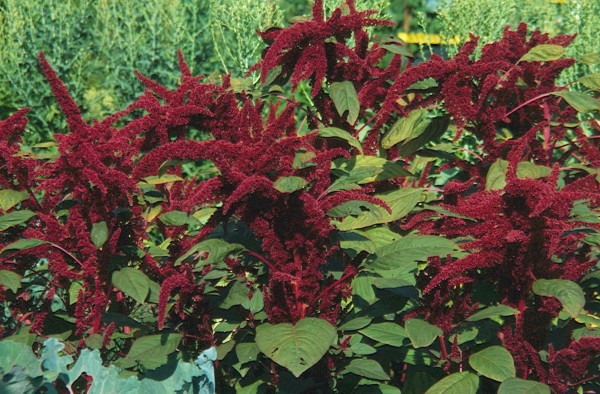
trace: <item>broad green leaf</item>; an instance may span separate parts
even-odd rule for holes
[[[420,319],[408,319],[405,323],[405,330],[407,335],[415,348],[426,347],[432,344],[439,336],[443,335],[443,331],[438,327]]]
[[[592,52],[591,53],[587,53],[583,55],[579,58],[579,61],[586,64],[600,64],[600,53],[596,53]]]
[[[412,155],[422,147],[428,143],[437,139],[443,135],[448,129],[450,121],[448,116],[432,118],[430,122],[423,132],[415,138],[408,140],[399,146],[399,150],[398,152],[400,157],[408,157]]]
[[[168,359],[168,355],[176,351],[177,347],[183,336],[180,334],[163,334],[161,335],[154,335],[144,336],[135,340],[132,345],[130,350],[126,357],[126,359],[139,362],[147,368],[153,369],[158,367],[167,363]]]
[[[427,261],[428,257],[435,256],[444,256],[459,251],[458,245],[453,241],[439,236],[425,235],[408,235],[376,250],[375,255],[370,258],[367,267],[370,270],[390,270],[395,269],[407,264],[413,264],[418,261]]]
[[[458,372],[448,376],[439,381],[427,390],[425,394],[476,394],[479,386],[479,377],[471,372]]]
[[[318,136],[326,138],[338,138],[347,141],[349,145],[357,149],[362,155],[363,151],[361,143],[353,136],[345,130],[339,128],[333,127],[326,127],[318,129]]]
[[[351,345],[351,349],[354,355],[368,355],[376,353],[378,351],[373,347],[363,343],[358,343],[356,344]]]
[[[348,372],[364,377],[371,379],[382,380],[386,380],[390,379],[389,375],[385,372],[381,366],[377,361],[370,359],[353,359],[350,363],[344,370],[344,371]]]
[[[376,206],[373,211],[366,212],[362,215],[357,217],[346,217],[343,222],[337,222],[336,225],[340,231],[345,231],[364,228],[377,224],[388,223],[397,220],[405,216],[413,210],[420,201],[423,189],[415,188],[402,188],[375,195],[375,197],[380,199],[386,203],[392,210],[391,214],[383,207]]]
[[[18,274],[11,271],[5,270],[0,270],[0,284],[6,288],[10,289],[15,294],[21,286],[22,277]]]
[[[519,61],[537,61],[544,62],[556,60],[561,58],[564,54],[564,47],[559,45],[545,44],[541,44],[534,47],[527,52]]]
[[[401,177],[414,176],[410,172],[405,169],[401,163],[387,160],[381,157],[365,155],[355,155],[350,160],[344,159],[339,159],[334,162],[336,166],[335,170],[340,170],[346,172],[351,179],[358,184],[363,184]]]
[[[539,279],[534,282],[533,287],[533,292],[538,295],[543,296],[550,296],[558,299],[561,303],[564,309],[568,312],[571,317],[575,318],[582,310],[585,304],[585,296],[583,291],[580,286],[576,283],[568,280],[556,279],[547,280],[543,279]]]
[[[3,211],[7,211],[19,203],[29,198],[29,194],[26,192],[7,189],[8,190],[0,190],[0,207]]]
[[[248,287],[244,284],[238,281],[234,281],[229,290],[224,300],[220,303],[219,307],[222,309],[228,309],[234,306],[241,305],[249,300],[248,296],[250,291]]]
[[[309,184],[305,179],[297,176],[290,176],[288,177],[280,177],[273,183],[273,187],[277,190],[282,193],[292,193],[302,189]]]
[[[151,185],[155,185],[175,182],[178,181],[184,181],[182,180],[184,179],[179,176],[171,174],[164,174],[160,176],[150,176],[142,179],[143,182]]]
[[[588,75],[587,75],[579,79],[579,82],[589,89],[596,90],[596,91],[600,90],[600,73],[593,73]]]
[[[373,324],[363,329],[359,330],[360,333],[379,343],[385,344],[396,347],[402,347],[403,341],[407,337],[405,329],[396,323],[388,322]]]
[[[584,113],[592,112],[600,110],[600,100],[597,99],[585,93],[573,91],[559,91],[552,94],[562,97],[565,101],[579,112]]]
[[[292,167],[295,169],[302,169],[312,167],[318,165],[312,161],[317,155],[313,152],[307,152],[304,150],[299,150],[295,155]]]
[[[367,326],[371,323],[372,319],[371,317],[365,316],[361,316],[363,317],[358,317],[351,320],[345,323],[341,326],[340,326],[338,330],[341,331],[351,331],[358,330]]]
[[[331,84],[330,91],[330,96],[336,108],[339,115],[343,116],[346,111],[348,111],[347,120],[350,125],[354,124],[358,118],[360,110],[360,104],[357,95],[357,93],[352,82],[348,81],[341,82],[335,82]]]
[[[546,385],[542,383],[538,382],[525,380],[515,377],[511,377],[502,382],[498,390],[498,394],[551,394],[550,388]]]
[[[139,303],[144,303],[149,291],[150,285],[150,279],[141,271],[132,267],[126,267],[118,271],[117,271],[112,274],[112,284],[118,289]]]
[[[401,55],[407,57],[413,57],[413,54],[408,50],[404,44],[400,45],[387,44],[383,44],[379,46],[381,47],[380,48],[386,49],[388,52]]]
[[[256,327],[256,343],[261,352],[278,364],[286,368],[297,378],[304,372],[317,363],[327,351],[337,337],[337,330],[326,320],[315,318],[304,318],[293,325],[289,323],[271,324],[267,323]]]
[[[17,251],[29,249],[47,243],[41,239],[31,239],[22,239],[12,243],[6,246],[1,250],[0,249],[0,254],[7,252]]]
[[[509,351],[500,346],[491,346],[470,356],[469,361],[470,366],[481,375],[494,380],[501,382],[511,377],[515,377],[515,370],[514,361]]]
[[[13,366],[18,366],[23,367],[29,376],[34,377],[42,375],[41,364],[32,351],[31,347],[23,343],[10,341],[10,337],[0,341],[0,369],[4,371],[10,371]]]
[[[107,223],[104,221],[93,223],[91,233],[91,239],[93,243],[97,248],[101,248],[108,239],[109,237]]]
[[[510,316],[518,314],[518,310],[508,306],[504,305],[497,305],[495,306],[491,306],[484,309],[480,310],[467,318],[466,321],[473,322],[500,316]]]
[[[168,226],[177,226],[190,225],[190,224],[194,225],[199,223],[198,220],[184,212],[180,211],[171,211],[166,213],[159,216],[159,220]]]
[[[385,149],[389,149],[395,145],[402,142],[413,140],[423,133],[431,121],[428,117],[429,111],[423,109],[419,109],[411,112],[406,118],[402,118],[395,122],[383,138],[380,145]]]
[[[486,178],[486,190],[498,190],[504,188],[506,185],[506,178],[509,163],[505,160],[499,159],[491,165]],[[552,169],[546,166],[536,165],[530,162],[520,162],[517,167],[517,177],[520,179],[524,179],[528,178],[532,179],[536,179],[549,176],[551,173]]]
[[[348,232],[339,232],[340,246],[341,248],[347,251],[349,250],[353,251],[357,254],[362,251],[365,251],[369,253],[374,253],[376,248],[375,243],[365,235],[365,233],[358,230]]]
[[[201,270],[206,265],[219,263],[223,261],[226,256],[233,254],[240,253],[246,249],[243,245],[239,244],[230,243],[223,240],[214,238],[203,241],[191,247],[189,250],[176,260],[174,265],[179,265],[184,261],[190,258],[197,260],[199,262],[193,270]]]
[[[374,291],[369,277],[365,276],[358,276],[353,279],[352,284],[352,293],[354,297],[359,297],[362,301],[355,299],[355,305],[361,309],[360,306],[365,304],[371,305],[377,301],[377,299]]]
[[[248,343],[238,343],[235,348],[236,355],[238,359],[238,361],[242,364],[256,360],[260,350],[257,345],[253,341]]]
[[[360,232],[364,234],[375,244],[376,248],[380,248],[389,244],[401,238],[401,235],[391,230],[386,226],[378,226]]]
[[[5,214],[0,217],[0,231],[3,231],[9,228],[26,222],[37,214],[35,212],[28,210],[20,210]]]

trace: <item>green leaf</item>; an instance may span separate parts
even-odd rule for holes
[[[0,231],[3,231],[9,228],[26,222],[37,214],[35,212],[28,210],[19,210],[21,211],[16,211],[5,214],[0,217]]]
[[[467,318],[466,321],[473,322],[500,316],[510,316],[518,314],[518,310],[508,306],[504,305],[497,305],[495,306],[491,306],[484,309],[480,310]]]
[[[509,351],[500,346],[491,346],[470,356],[469,361],[470,366],[481,375],[494,380],[501,382],[511,377],[515,377],[515,370],[514,361]]]
[[[143,366],[150,369],[154,369],[167,363],[168,359],[168,355],[176,351],[179,344],[183,336],[180,334],[164,334],[160,335],[152,335],[139,338],[134,341],[129,352],[126,357],[127,360],[140,362]]]
[[[377,361],[370,359],[353,359],[350,363],[344,370],[344,371],[352,373],[359,376],[365,377],[370,379],[383,380],[388,380],[390,379],[389,375],[385,372],[381,366]]]
[[[372,319],[371,317],[365,316],[361,316],[363,317],[358,317],[351,320],[343,324],[343,325],[339,327],[339,331],[351,331],[358,330],[367,326],[371,323]]]
[[[255,361],[260,351],[257,345],[253,341],[248,343],[240,343],[236,345],[235,350],[238,361],[242,364],[249,362]]]
[[[546,44],[542,44],[534,47],[527,52],[519,61],[537,61],[544,62],[556,60],[561,58],[564,54],[564,47],[558,45]]]
[[[140,304],[144,302],[149,292],[150,286],[150,279],[140,270],[130,267],[126,267],[118,271],[117,271],[112,274],[112,284],[118,289],[135,300]]]
[[[280,177],[274,182],[273,187],[277,190],[282,193],[292,193],[302,189],[309,184],[305,179],[297,176],[290,176],[288,177]]]
[[[383,322],[385,323],[372,324],[358,332],[377,342],[396,347],[402,347],[403,341],[407,337],[405,329],[396,323],[388,322]]]
[[[374,291],[369,277],[365,276],[358,276],[353,279],[352,284],[352,295],[361,299],[361,300],[354,299],[356,305],[354,305],[360,309],[364,309],[360,307],[363,304],[371,305],[377,301],[377,299]]]
[[[405,216],[413,210],[420,201],[423,189],[415,188],[402,188],[375,195],[375,197],[380,199],[386,203],[392,210],[391,215],[384,207],[376,206],[373,211],[369,211],[358,217],[346,217],[343,222],[335,223],[339,230],[345,231],[363,228],[378,224],[386,223],[395,221]]]
[[[413,264],[417,261],[425,261],[432,256],[444,256],[460,250],[457,244],[453,241],[439,236],[423,235],[408,235],[380,248],[376,249],[375,256],[371,257],[367,267],[370,270],[390,270],[395,269],[407,264]]]
[[[579,79],[579,82],[585,86],[586,87],[593,90],[599,91],[600,89],[600,73],[594,73],[587,75]]]
[[[12,243],[6,246],[0,251],[0,255],[6,252],[25,250],[47,243],[47,242],[39,239],[35,239],[22,239]]]
[[[550,296],[558,299],[561,303],[564,309],[574,318],[581,312],[585,304],[585,298],[584,293],[580,286],[574,282],[568,280],[556,279],[547,280],[543,279],[539,279],[534,282],[533,287],[533,292],[538,295],[543,296]]]
[[[502,382],[498,390],[498,394],[551,394],[550,388],[546,385],[542,383],[538,382],[525,380],[514,377],[511,377]]]
[[[16,191],[8,189],[6,190],[0,190],[0,207],[3,211],[7,211],[19,203],[29,198],[28,192]]]
[[[505,160],[499,159],[491,165],[486,178],[486,190],[496,190],[503,189],[506,185],[506,177],[508,170],[509,163]],[[530,162],[519,162],[517,168],[517,177],[520,179],[524,179],[528,178],[532,179],[536,179],[549,176],[551,173],[552,169],[546,166],[536,165]]]
[[[226,256],[240,253],[246,249],[243,245],[239,244],[230,243],[223,240],[214,238],[203,241],[193,246],[185,253],[175,261],[175,266],[179,265],[184,261],[193,256],[193,259],[197,260],[198,264],[194,268],[194,270],[201,270],[206,265],[219,263],[223,261]]]
[[[178,181],[183,181],[183,178],[180,177],[176,175],[170,174],[164,174],[160,176],[150,176],[142,179],[142,181],[148,184],[152,185],[156,185],[175,182]]]
[[[455,373],[448,376],[439,381],[427,390],[425,394],[476,394],[479,386],[479,377],[471,372],[458,372],[460,373]]]
[[[318,134],[320,137],[329,138],[338,138],[347,141],[349,145],[357,149],[362,155],[363,151],[361,143],[353,136],[345,130],[339,128],[333,127],[325,127],[319,129]]]
[[[600,100],[596,99],[585,93],[578,92],[574,91],[559,91],[552,94],[562,97],[565,101],[579,112],[584,113],[592,112],[600,110]]]
[[[295,155],[293,163],[292,168],[297,169],[302,169],[312,167],[318,165],[312,161],[317,155],[313,152],[307,152],[304,150],[299,150]]]
[[[176,211],[171,211],[166,213],[159,216],[159,220],[168,226],[173,226],[194,225],[199,224],[198,220],[184,212],[174,210]]]
[[[405,323],[405,330],[407,335],[415,348],[426,347],[432,344],[439,336],[443,335],[443,331],[438,327],[420,319],[408,319]]]
[[[413,176],[410,172],[406,170],[400,162],[390,161],[382,157],[365,155],[356,155],[349,160],[344,158],[336,160],[334,163],[336,165],[335,170],[339,171],[343,171],[347,173],[346,177],[350,178],[354,182],[358,184],[363,184],[400,177]],[[342,176],[340,180],[344,178]]]
[[[450,121],[449,117],[445,116],[432,118],[430,123],[420,135],[413,139],[407,141],[400,145],[398,153],[400,157],[407,157],[412,155],[429,142],[433,141],[440,137],[447,131]]]
[[[600,64],[600,53],[596,53],[592,52],[593,53],[587,53],[581,56],[579,60],[581,62],[587,64]]]
[[[331,84],[330,91],[330,96],[340,116],[343,116],[346,111],[348,111],[347,120],[350,125],[354,124],[358,118],[360,110],[360,104],[357,95],[357,93],[352,82],[348,81],[344,81],[342,82],[335,82]]]
[[[337,330],[326,320],[315,318],[304,318],[293,325],[289,323],[271,324],[263,324],[256,327],[256,343],[261,352],[278,364],[286,368],[297,378],[304,372],[317,363],[327,351],[337,337]]]
[[[6,270],[0,270],[0,284],[9,289],[15,294],[21,286],[21,282],[22,278],[19,274]]]
[[[399,143],[409,141],[415,139],[423,133],[431,121],[428,117],[429,111],[423,109],[419,109],[411,112],[406,118],[402,118],[395,122],[383,138],[380,145],[385,149],[389,149]]]
[[[92,225],[91,235],[91,239],[93,243],[98,249],[102,247],[104,243],[108,240],[109,235],[108,234],[108,230],[107,223],[104,221],[98,222]]]

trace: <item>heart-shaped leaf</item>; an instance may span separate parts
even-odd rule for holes
[[[544,279],[538,279],[533,285],[533,292],[538,295],[543,296],[550,296],[558,299],[561,303],[566,311],[574,318],[580,313],[585,304],[585,296],[580,286],[571,281],[559,279],[546,280]]]
[[[293,325],[289,323],[271,324],[262,324],[256,328],[256,343],[261,352],[280,365],[288,369],[295,377],[299,377],[304,372],[317,363],[327,351],[337,337],[336,329],[326,320],[315,318],[305,318]]]
[[[415,348],[426,347],[433,343],[437,337],[443,335],[443,331],[438,327],[431,324],[423,320],[417,319],[408,319],[405,324],[405,330],[407,335]]]
[[[509,351],[500,346],[491,346],[470,356],[469,363],[478,373],[488,378],[501,382],[511,377],[515,377],[515,370],[514,361]]]

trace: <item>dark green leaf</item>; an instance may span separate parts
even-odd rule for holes
[[[432,344],[439,336],[443,335],[443,331],[438,327],[420,319],[408,319],[405,324],[405,330],[407,335],[415,348],[426,347]]]
[[[19,210],[21,211],[16,211],[5,214],[0,217],[0,231],[3,231],[7,229],[16,225],[22,224],[26,222],[37,214],[35,212],[28,210]]]
[[[331,84],[330,91],[330,96],[340,116],[343,116],[346,111],[348,111],[347,120],[349,124],[354,124],[358,118],[360,110],[360,104],[357,95],[357,93],[352,82],[348,81],[344,81],[342,82],[335,82]]]
[[[236,345],[235,349],[238,361],[242,364],[256,360],[260,350],[257,345],[253,341],[248,343],[240,343]]]
[[[94,245],[98,248],[102,247],[104,243],[108,240],[109,235],[108,232],[108,228],[106,222],[102,221],[103,222],[97,222],[92,225],[91,235],[91,239]]]
[[[192,224],[193,225],[198,224],[198,220],[190,216],[186,213],[181,211],[171,211],[159,216],[159,220],[161,220],[165,225],[170,226],[180,226]]]
[[[29,198],[29,194],[26,192],[7,189],[8,190],[0,190],[0,207],[3,211],[7,211],[19,203]]]
[[[390,129],[383,138],[380,145],[385,149],[389,149],[399,143],[409,141],[415,139],[423,133],[431,121],[428,117],[429,111],[423,109],[413,111],[405,118],[399,119]]]
[[[164,364],[168,361],[168,355],[176,351],[177,347],[183,336],[180,334],[164,334],[160,335],[155,335],[145,336],[135,340],[132,345],[130,350],[126,357],[127,360],[138,361],[147,368],[154,369]]]
[[[203,241],[195,245],[175,261],[176,266],[190,258],[197,260],[199,262],[193,270],[201,270],[206,265],[220,263],[227,256],[240,253],[247,249],[242,245],[227,242],[223,240],[214,238]]]
[[[481,310],[470,316],[465,320],[473,322],[496,317],[501,316],[509,316],[519,314],[518,310],[508,306],[504,305],[498,305],[494,306],[491,306]]]
[[[143,182],[152,185],[156,185],[175,182],[178,181],[184,181],[182,180],[184,179],[179,176],[172,174],[164,174],[160,176],[150,176],[142,179]]]
[[[118,289],[139,303],[144,303],[145,300],[149,292],[150,286],[150,279],[141,271],[132,267],[126,267],[118,271],[117,271],[112,274],[112,284]]]
[[[360,216],[356,217],[351,216],[344,219],[345,220],[337,225],[338,229],[344,231],[365,228],[373,225],[395,221],[405,216],[413,210],[420,201],[423,189],[415,188],[402,188],[375,195],[374,196],[384,201],[392,210],[391,215],[385,208],[377,206],[373,211],[367,212]]]
[[[256,327],[256,343],[261,352],[280,365],[288,369],[296,378],[319,361],[327,351],[337,337],[337,331],[330,323],[322,319],[314,318],[305,318],[293,325],[289,323],[271,324],[263,324]]]
[[[491,165],[486,178],[486,190],[498,190],[504,188],[506,185],[506,178],[509,163],[505,160],[499,159]],[[517,169],[517,177],[520,179],[524,179],[528,178],[532,179],[536,179],[549,176],[551,173],[552,169],[546,166],[536,165],[530,162],[519,162]]]
[[[479,377],[473,373],[467,372],[459,372],[448,376],[439,381],[427,390],[425,394],[476,394],[479,386]]]
[[[558,299],[561,303],[566,311],[574,318],[581,312],[585,304],[585,296],[583,291],[577,283],[568,280],[556,279],[548,280],[542,279],[534,281],[533,288],[533,292],[538,295],[543,296],[550,296]]]
[[[280,177],[274,182],[273,187],[277,190],[283,193],[292,193],[302,189],[309,184],[305,179],[297,176],[290,176],[288,177]]]
[[[460,250],[455,242],[439,236],[423,235],[408,235],[397,240],[392,243],[377,249],[367,266],[368,270],[390,270],[395,269],[407,264],[413,264],[417,261],[427,261],[428,257],[435,256],[444,256]]]
[[[509,351],[500,346],[491,346],[470,356],[469,361],[470,366],[481,375],[494,380],[501,382],[511,377],[515,377],[515,370],[514,361]]]
[[[353,359],[350,363],[345,369],[345,371],[364,377],[371,379],[382,380],[386,380],[390,379],[389,375],[385,372],[381,366],[377,361],[370,359]]]
[[[544,62],[556,60],[561,58],[564,54],[564,47],[559,45],[545,44],[541,44],[534,47],[527,52],[519,61],[537,61]]]
[[[318,134],[320,137],[329,138],[338,138],[347,141],[349,145],[355,148],[362,154],[363,152],[362,146],[358,140],[347,131],[339,128],[332,127],[319,128]]]
[[[550,388],[546,385],[542,383],[538,382],[525,380],[514,377],[511,377],[502,382],[498,390],[498,394],[551,394]]]
[[[39,239],[21,239],[6,246],[0,251],[0,255],[6,252],[10,252],[24,250],[38,246],[46,243],[47,242]]]
[[[362,334],[377,342],[396,347],[402,347],[403,341],[407,336],[404,328],[395,323],[389,322],[385,322],[383,323],[373,324],[359,331]]]
[[[13,293],[16,293],[21,286],[21,281],[22,277],[18,274],[7,270],[0,270],[0,284],[6,288],[12,290]]]
[[[596,99],[585,93],[578,92],[574,91],[559,91],[552,94],[562,97],[565,101],[579,112],[584,113],[592,112],[600,110],[600,100]]]
[[[341,326],[339,327],[339,331],[351,331],[358,330],[367,326],[371,323],[372,319],[373,318],[366,316],[362,316],[364,317],[358,317],[351,320],[345,323]]]
[[[352,282],[352,293],[354,297],[359,297],[360,301],[355,299],[355,303],[360,309],[364,309],[360,306],[365,305],[371,305],[377,301],[377,299],[371,283],[369,277],[365,276],[356,276]]]
[[[413,54],[407,49],[405,45],[384,44],[380,46],[380,47],[387,50],[389,52],[394,54],[398,54],[407,57],[413,57]]]
[[[399,157],[407,157],[413,154],[426,144],[439,138],[447,131],[450,121],[447,116],[432,118],[430,123],[420,135],[413,139],[407,141],[399,146]]]

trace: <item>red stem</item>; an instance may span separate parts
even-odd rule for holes
[[[507,117],[509,116],[516,111],[533,102],[541,98],[546,97],[552,95],[557,92],[548,92],[550,93],[545,93],[537,96],[521,104],[506,114],[505,117]]]
[[[56,244],[52,243],[49,243],[49,245],[61,251],[71,258],[76,262],[82,267],[84,266],[84,264],[72,254],[60,246]]]
[[[264,258],[264,257],[257,253],[250,251],[246,251],[247,254],[257,258],[258,259],[263,263],[270,269],[274,271],[279,271],[275,266]]]
[[[439,342],[441,351],[441,358],[444,360],[448,360],[448,355],[446,346],[445,341],[445,336],[443,335],[438,337]]]
[[[315,305],[318,300],[319,300],[337,286],[343,282],[350,277],[356,274],[356,273],[351,271],[345,274],[339,279],[330,285],[321,292],[318,296],[314,298],[312,302],[313,306]]]

